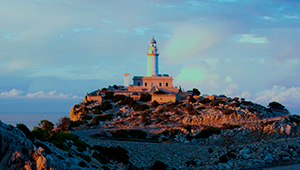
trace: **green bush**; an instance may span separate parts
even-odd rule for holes
[[[220,134],[221,132],[222,131],[218,128],[210,126],[207,127],[198,133],[195,137],[196,139],[201,138],[207,138],[213,134]]]
[[[193,88],[192,92],[193,90],[193,95],[199,96],[201,93],[197,88]]]
[[[289,118],[289,120],[292,122],[296,122],[294,123],[299,124],[300,122],[300,116],[296,115],[291,115]]]
[[[109,100],[114,98],[114,92],[105,92],[104,100],[105,98],[105,100]]]
[[[93,110],[93,112],[95,112],[95,113],[92,114],[96,114],[96,112],[109,110],[110,109],[112,109],[112,106],[110,102],[106,101],[104,102],[103,102],[99,105],[94,107]],[[94,111],[95,109],[96,111]]]
[[[165,130],[161,133],[165,136],[168,136],[170,133],[170,131],[166,129],[167,130]]]
[[[192,105],[190,105],[186,107],[186,110],[189,112],[194,110]]]
[[[117,138],[125,138],[140,139],[147,139],[147,132],[140,130],[117,130],[113,132],[112,133],[112,137]]]
[[[41,129],[46,130],[53,130],[54,126],[55,125],[51,122],[47,120],[41,120],[39,124],[38,125]]]
[[[186,161],[186,163],[187,167],[192,166],[196,166],[198,164],[193,160],[189,160],[191,161]]]
[[[87,167],[87,165],[84,161],[80,161],[78,165],[82,167]]]
[[[127,97],[124,95],[117,95],[119,94],[115,95],[114,96],[112,101],[115,102],[121,101],[125,99]]]
[[[263,121],[262,126],[267,126],[272,124],[276,122],[274,121],[266,121],[268,122],[264,122]]]
[[[34,141],[34,137],[26,125],[22,124],[18,124],[15,126],[25,134],[26,138],[31,139],[29,140]]]
[[[108,158],[107,158],[103,155],[99,153],[95,152],[92,154],[92,157],[99,161],[100,163],[105,164],[110,164],[111,163]]]
[[[191,110],[193,111],[189,111],[188,114],[191,115],[199,115],[200,113],[195,110]]]
[[[101,120],[102,122],[108,120],[112,120],[112,119],[114,115],[112,114],[107,114],[105,115],[95,116],[92,121],[88,124],[89,126],[98,125]]]
[[[190,103],[195,103],[196,101],[196,99],[192,96],[190,96],[188,100]]]
[[[68,141],[73,141],[74,145],[78,148],[79,151],[84,151],[89,145],[79,139],[79,137],[73,134],[64,132],[59,133],[55,133],[51,131],[42,129],[37,127],[35,127],[32,131],[33,136],[38,139],[42,141],[47,141],[52,143],[57,146],[57,147],[66,151],[69,149],[67,145],[65,145],[65,143],[68,139]]]
[[[178,129],[171,129],[170,132],[171,137],[175,137],[175,135],[176,135],[181,131]]]
[[[80,153],[76,153],[76,155],[80,157],[85,160],[85,161],[90,162],[91,160],[90,156],[85,155]]]
[[[86,115],[81,119],[88,120],[90,120],[94,117],[87,115]]]
[[[231,129],[239,128],[242,126],[240,125],[235,125],[225,124],[227,125],[223,125],[222,129],[224,130]]]
[[[241,104],[246,106],[250,106],[255,105],[250,101],[242,101]]]
[[[159,105],[159,104],[155,99],[151,104],[152,109],[153,108],[157,108]]]
[[[189,133],[191,133],[192,127],[191,125],[186,125],[182,128],[186,129]]]
[[[166,170],[168,166],[162,162],[160,161],[155,161],[155,162],[150,169],[151,170]]]
[[[74,127],[80,127],[78,126],[83,125],[89,123],[85,120],[81,121],[79,120],[77,121],[70,121],[69,129],[73,128]]]
[[[218,100],[213,102],[210,104],[214,107],[215,106],[219,106],[221,104],[225,104],[225,101],[221,100]]]
[[[235,113],[235,111],[230,109],[225,109],[225,112],[224,110],[222,114],[227,115],[231,115],[229,114]]]
[[[143,94],[145,93],[141,93],[140,97],[140,101],[145,102],[151,101],[152,97],[149,93]]]
[[[200,100],[199,103],[205,104],[213,102],[211,100],[207,98],[204,98]]]
[[[128,152],[127,150],[119,146],[115,147],[103,147],[98,145],[94,145],[92,149],[96,150],[101,154],[105,156],[109,159],[119,162],[121,162],[125,164],[127,164],[129,163],[128,158],[129,160]]]

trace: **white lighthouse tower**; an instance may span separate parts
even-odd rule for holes
[[[148,51],[147,55],[148,57],[147,64],[147,76],[157,76],[158,74],[158,58],[159,54],[157,50],[156,42],[154,38],[152,38],[152,40],[150,42],[150,48],[149,46]]]

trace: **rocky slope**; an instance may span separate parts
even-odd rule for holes
[[[0,121],[0,144],[1,148],[0,153],[0,169],[13,170],[23,169],[30,170],[67,169],[76,169],[80,170],[83,168],[79,164],[80,161],[82,161],[82,158],[76,157],[70,157],[63,151],[54,146],[49,143],[36,140],[35,139],[34,144],[30,139],[26,138],[25,134],[20,130],[10,125],[6,125]],[[41,147],[37,147],[36,145],[44,145],[42,146],[51,152],[46,154],[45,150]],[[86,169],[94,169],[87,166]]]
[[[136,167],[141,168],[149,167],[156,161],[161,161],[167,164],[169,169],[184,169],[193,167],[197,169],[239,169],[259,167],[299,163],[300,148],[300,117],[296,115],[291,115],[285,110],[272,110],[263,106],[247,101],[234,100],[229,98],[222,100],[211,101],[206,99],[200,98],[192,102],[188,100],[180,102],[170,103],[154,106],[151,102],[134,101],[130,98],[121,97],[117,95],[102,103],[94,102],[85,102],[75,105],[70,112],[70,116],[73,120],[72,125],[73,133],[77,134],[86,140],[90,144],[98,143],[104,146],[120,146],[126,148],[129,152],[130,160]]]

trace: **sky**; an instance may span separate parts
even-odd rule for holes
[[[17,1],[5,0],[0,1],[0,112],[68,112],[73,105],[83,100],[84,95],[97,89],[116,84],[123,85],[123,73],[128,72],[130,77],[146,75],[147,58],[146,54],[149,43],[153,36],[156,40],[159,52],[159,73],[164,74],[170,74],[174,79],[174,85],[179,86],[186,90],[197,88],[204,94],[224,94],[231,97],[238,96],[266,106],[273,100],[282,103],[294,114],[300,114],[300,45],[299,41],[300,33],[300,2],[296,0],[267,0],[263,1],[245,0],[212,0],[192,1],[174,0],[170,1],[156,0],[130,0],[114,1],[92,0],[21,0]]]

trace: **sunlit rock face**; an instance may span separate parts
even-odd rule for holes
[[[17,128],[14,128],[13,126],[5,124],[0,121],[0,170],[43,170],[74,169],[78,170],[83,168],[77,164],[83,159],[74,158],[70,158],[64,155],[65,152],[60,150],[59,149],[44,142],[38,141],[44,145],[52,152],[47,155],[42,147],[37,148],[32,141],[27,138],[24,133]],[[86,169],[92,169],[87,167],[86,167]],[[37,140],[34,141],[37,142]]]
[[[70,117],[71,120],[74,121],[82,120],[82,118],[85,114],[85,112],[83,108],[84,107],[81,107],[77,108],[76,105],[72,107],[69,113]]]

